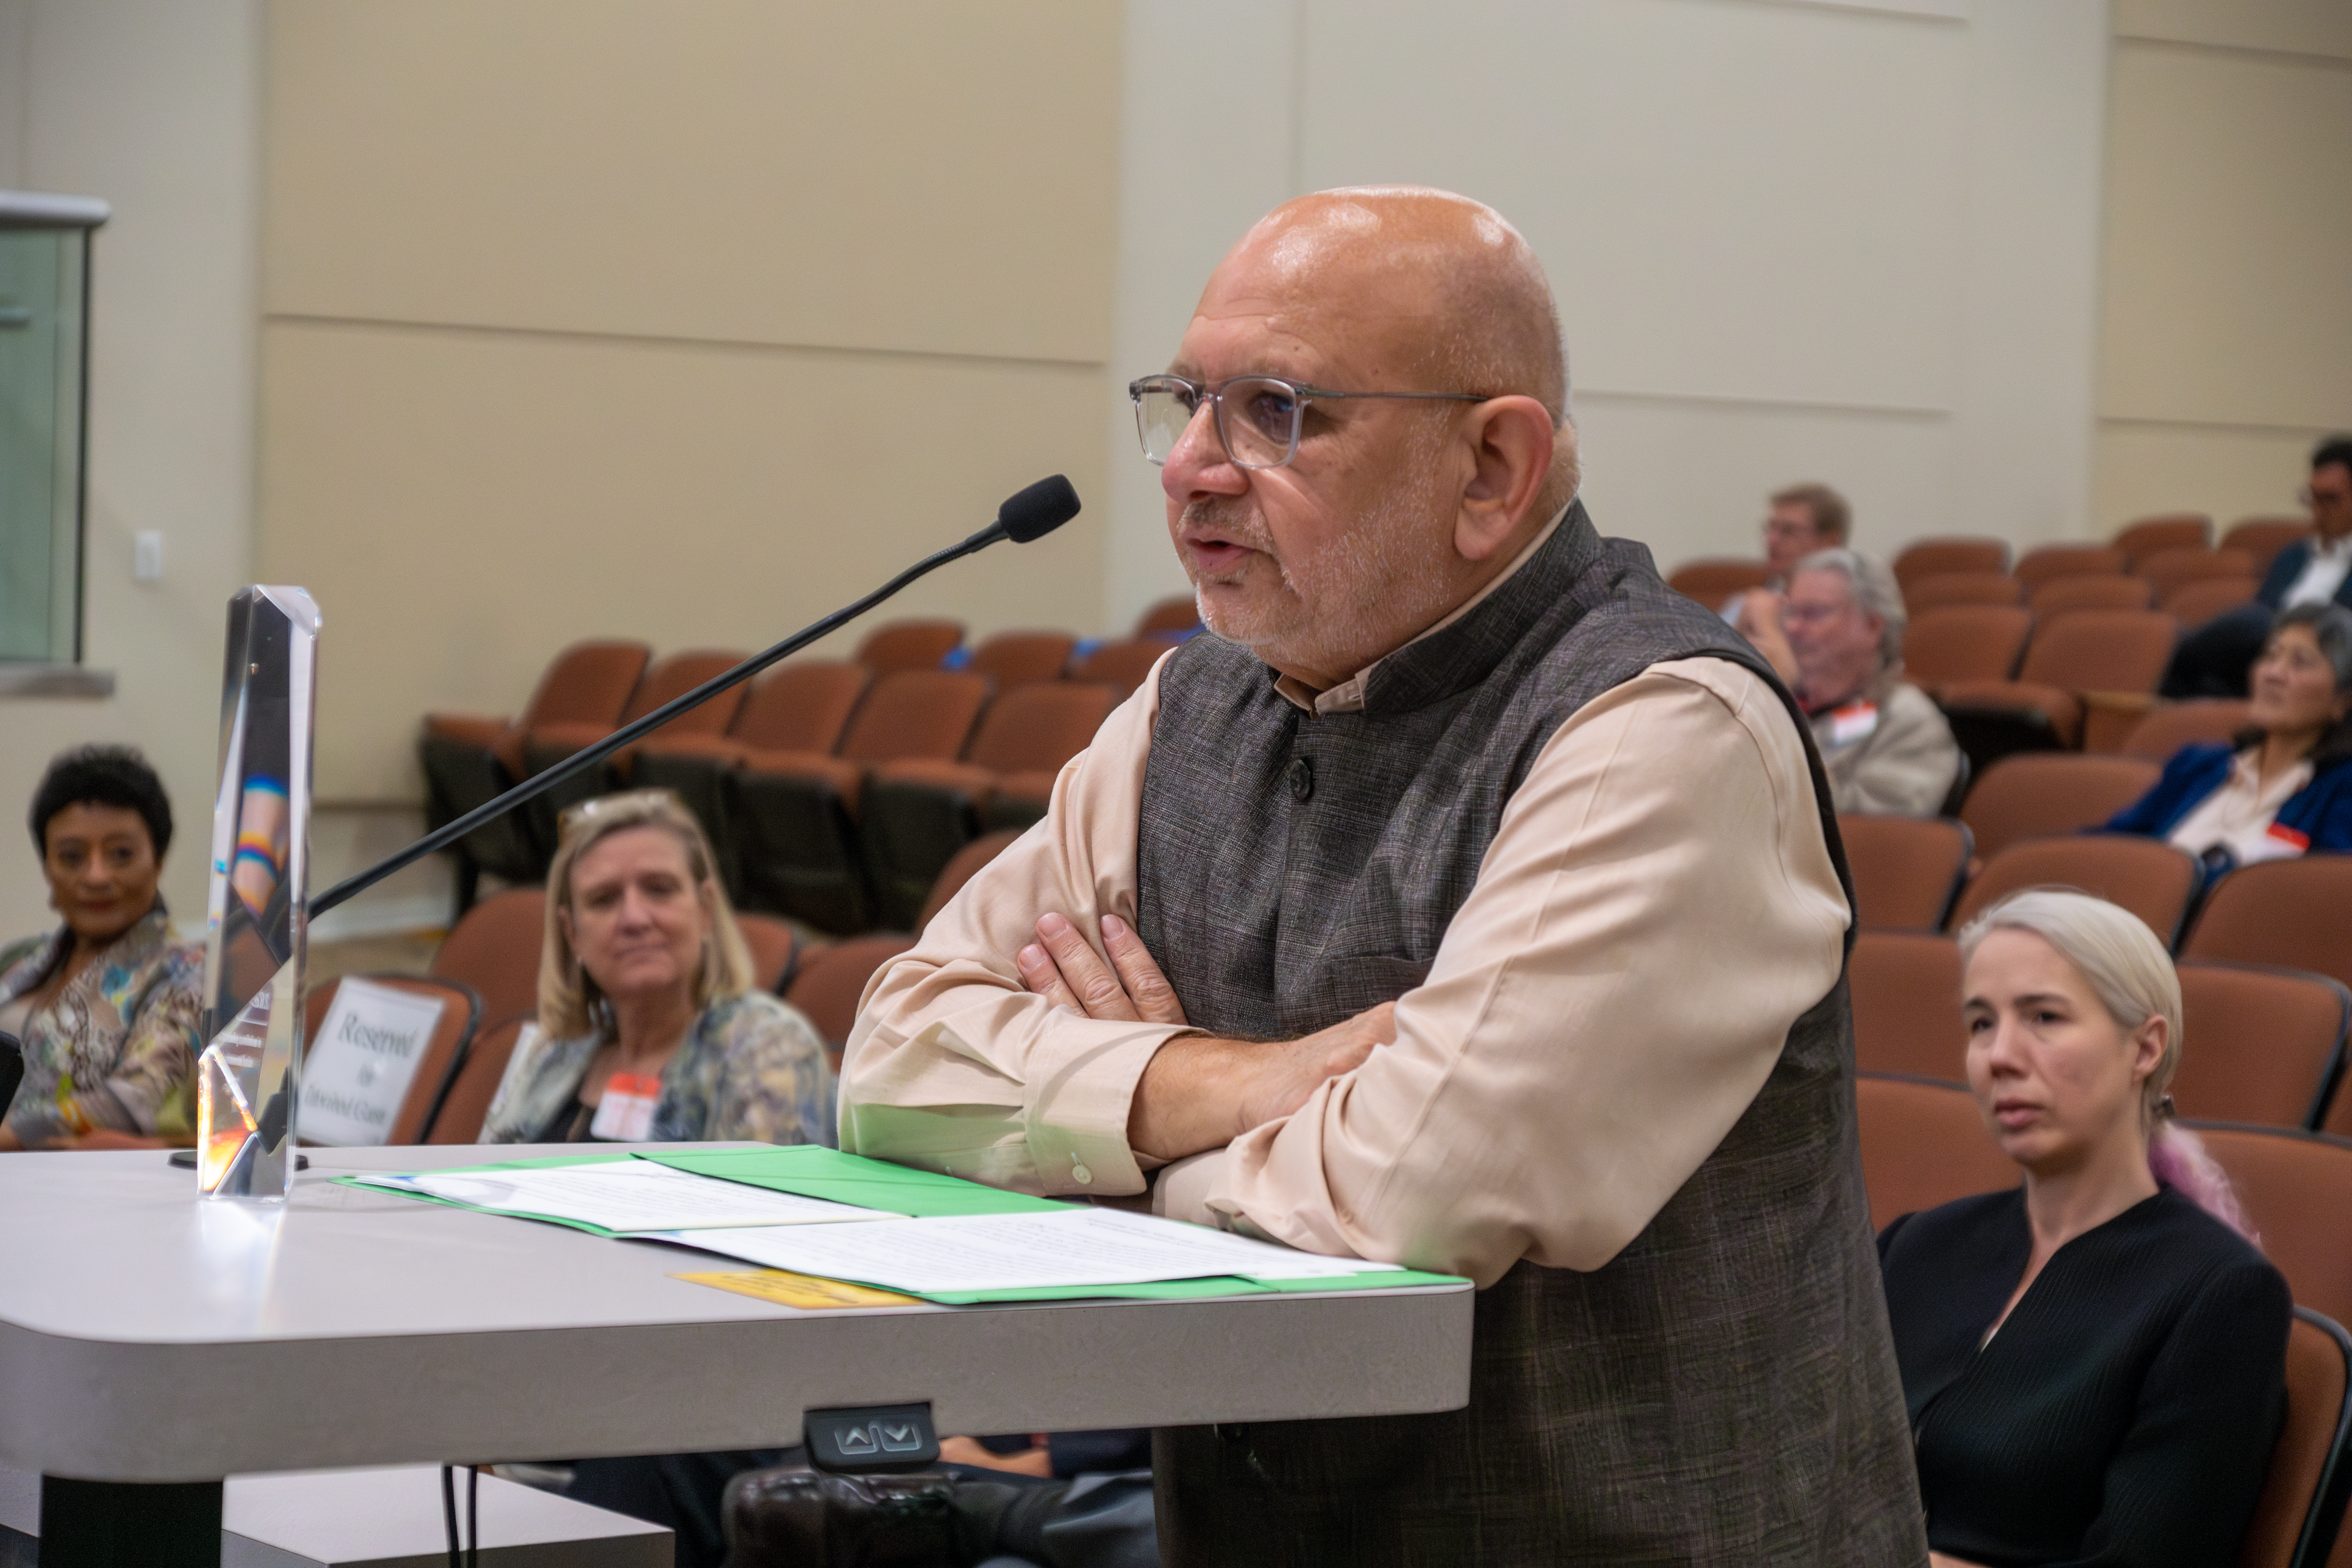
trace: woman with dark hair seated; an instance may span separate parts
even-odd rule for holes
[[[30,831],[61,926],[0,950],[0,1030],[22,1041],[26,1075],[0,1128],[0,1150],[124,1146],[194,1140],[190,1092],[199,1038],[204,960],[201,948],[174,942],[158,885],[173,826],[169,802],[156,774],[133,749],[93,746],[65,753],[50,763],[28,813]]]
[[[1993,1139],[2023,1170],[2023,1185],[1897,1218],[1879,1237],[1885,1291],[1909,1415],[1934,1568],[2027,1563],[2200,1568],[2236,1562],[2285,1411],[2284,1353],[2292,1303],[2287,1284],[2253,1245],[2227,1182],[2193,1137],[2172,1124],[2167,1089],[2182,1047],[2179,982],[2161,942],[2135,915],[2082,893],[2031,889],[1994,905],[1961,932],[1967,1079]]]
[[[2107,822],[2107,830],[2160,837],[2215,866],[2229,867],[2320,851],[2352,852],[2352,612],[2335,605],[2308,605],[2280,611],[2251,676],[2250,727],[2227,743],[2191,744],[2176,752],[2149,793]]]

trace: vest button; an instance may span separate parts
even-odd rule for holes
[[[1312,764],[1307,758],[1302,756],[1295,759],[1288,769],[1288,782],[1291,792],[1297,799],[1304,801],[1311,795],[1314,785]]]

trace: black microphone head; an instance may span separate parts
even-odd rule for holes
[[[1031,484],[1006,500],[1001,507],[997,521],[1008,537],[1016,542],[1026,543],[1041,538],[1079,513],[1082,502],[1066,477],[1057,474]]]

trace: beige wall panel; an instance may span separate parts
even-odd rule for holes
[[[323,613],[318,787],[325,798],[416,798],[415,725],[426,710],[517,711],[550,656],[574,638],[609,634],[644,638],[659,649],[761,647],[989,521],[1004,495],[1046,472],[1067,470],[1084,498],[1100,497],[1102,377],[1096,369],[413,329],[273,322],[263,331],[261,571],[311,589]],[[1030,624],[1095,632],[1102,601],[1103,549],[1097,515],[1027,547],[1003,545],[911,589],[886,614],[956,614],[980,631]]]
[[[1526,232],[1553,279],[1580,385],[1623,391],[1948,410],[1953,402],[1966,168],[1969,31],[1953,23],[1851,10],[1674,0],[1486,0],[1474,6],[1433,6],[1416,0],[1307,0],[1302,185],[1402,181],[1444,184],[1494,204]],[[1513,38],[1509,49],[1466,48],[1472,39]]]
[[[2215,516],[2224,528],[2233,520],[2249,515],[2294,515],[2303,510],[2295,498],[2308,477],[2307,457],[2323,432],[2242,431],[2108,425],[2102,427],[2096,442],[2095,532],[2105,536],[2135,518],[2179,510],[2201,510]]]
[[[2251,49],[2326,55],[2352,59],[2352,6],[2342,0],[2114,0],[2114,27],[2117,36]]]
[[[1667,564],[1690,553],[1752,550],[1764,494],[1801,476],[1829,479],[1855,495],[1864,542],[1889,549],[1914,534],[1993,528],[2024,542],[2079,534],[2089,507],[2104,86],[2110,47],[2105,0],[1981,0],[1929,6],[1943,18],[1855,8],[1698,0],[1128,0],[1117,378],[1165,361],[1216,258],[1255,216],[1294,191],[1346,181],[1428,181],[1492,201],[1532,239],[1559,293],[1567,329],[1593,510],[1605,529],[1646,540]],[[1113,613],[1127,615],[1181,583],[1165,539],[1163,500],[1122,409],[1106,421],[1116,516],[1108,588]],[[1215,123],[1246,110],[1258,132],[1256,156],[1207,161],[1169,130],[1192,111]]]
[[[541,327],[695,338],[1101,361],[1108,346],[1118,146],[1118,7],[1076,0],[878,0],[853,5],[726,0],[661,5],[628,0],[278,0],[270,7],[266,301],[271,313]]]
[[[56,752],[93,742],[139,745],[161,774],[175,807],[176,836],[162,889],[182,928],[203,926],[210,806],[216,784],[219,697],[226,599],[251,576],[253,359],[261,16],[257,0],[185,5],[175,0],[12,0],[0,16],[0,120],[14,121],[13,161],[0,177],[32,188],[98,195],[112,203],[115,216],[95,237],[84,632],[86,663],[115,674],[114,696],[94,700],[0,699],[0,810],[13,826]],[[51,922],[27,839],[9,825],[0,858],[0,942]],[[159,584],[132,581],[132,536],[148,530],[164,534],[165,571]]]
[[[2352,70],[2314,61],[2124,42],[2116,46],[2113,80],[2099,413],[2104,416],[2302,429],[2352,420]]]
[[[1758,405],[1707,405],[1589,395],[1576,408],[1585,467],[1584,499],[1602,533],[1636,539],[1649,546],[1663,571],[1700,554],[1759,555],[1759,531],[1770,489],[1805,479],[1830,481],[1853,502],[1855,543],[1864,550],[1889,554],[1914,535],[1940,531],[1956,466],[1951,425],[1942,418],[1854,415]]]

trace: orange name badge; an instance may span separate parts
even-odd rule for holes
[[[609,1078],[589,1130],[592,1137],[607,1142],[646,1142],[650,1137],[655,1111],[660,1094],[660,1078],[615,1072]]]
[[[1833,710],[1830,713],[1830,745],[1841,748],[1868,737],[1877,727],[1879,715],[1875,703],[1858,700]]]

